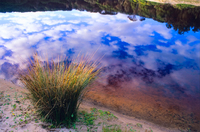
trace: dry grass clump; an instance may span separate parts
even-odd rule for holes
[[[81,101],[83,96],[87,89],[86,87],[95,79],[99,72],[97,69],[98,63],[93,63],[86,57],[80,57],[78,63],[75,60],[70,63],[66,63],[65,61],[57,63],[53,61],[49,62],[47,59],[46,63],[39,61],[39,57],[36,53],[30,63],[30,64],[26,72],[20,72],[19,77],[21,81],[30,92],[30,98],[32,102],[33,102],[35,106],[37,111],[42,117],[48,121],[50,121],[54,124],[58,125],[62,124],[69,125],[77,120],[77,110]]]

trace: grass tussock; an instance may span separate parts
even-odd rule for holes
[[[30,64],[26,72],[19,72],[19,78],[21,81],[30,92],[30,96],[29,96],[31,100],[35,106],[37,111],[43,118],[52,123],[58,125],[62,124],[69,125],[76,121],[77,117],[77,111],[80,103],[84,94],[87,90],[87,86],[95,79],[99,72],[97,69],[98,63],[92,63],[89,58],[85,57],[80,57],[72,62],[67,64],[65,61],[57,63],[53,61],[49,62],[47,59],[46,62],[40,62],[39,57],[36,53],[30,63]]]

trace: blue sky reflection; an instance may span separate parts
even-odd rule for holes
[[[200,33],[189,32],[182,35],[180,35],[172,29],[167,29],[166,24],[157,22],[151,19],[147,19],[144,21],[137,21],[133,22],[128,19],[127,15],[119,13],[116,15],[102,15],[98,13],[89,13],[89,12],[73,10],[73,11],[38,12],[18,13],[0,13],[0,78],[11,80],[15,77],[14,74],[9,75],[11,71],[4,69],[11,69],[26,68],[26,60],[36,51],[43,54],[48,54],[48,58],[53,58],[59,55],[64,56],[69,56],[80,53],[92,53],[98,49],[96,56],[106,55],[101,62],[106,66],[118,64],[122,64],[129,68],[133,66],[137,68],[143,68],[155,72],[151,77],[158,78],[163,78],[162,83],[166,84],[173,80],[179,85],[187,88],[186,92],[190,94],[195,93],[200,93],[199,79],[200,75]],[[194,89],[190,89],[190,87],[194,87]]]

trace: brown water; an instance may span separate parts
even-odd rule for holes
[[[184,87],[181,87],[176,84],[170,84],[170,86],[166,86],[161,83],[168,77],[162,79],[158,79],[158,82],[155,82],[147,83],[137,75],[133,78],[127,77],[126,72],[122,72],[122,69],[118,67],[119,68],[116,72],[111,74],[108,78],[103,77],[98,79],[91,87],[91,89],[86,96],[87,99],[92,100],[94,104],[102,105],[115,110],[121,113],[139,118],[148,120],[166,127],[173,127],[181,129],[186,129],[190,128],[192,131],[196,131],[200,130],[200,105],[199,94],[193,96],[184,92],[185,91]],[[106,70],[106,74],[107,72],[110,70]],[[130,75],[131,73],[127,73]]]
[[[141,119],[145,119],[167,127],[175,127],[181,129],[189,129],[193,131],[198,131],[200,128],[199,122],[200,118],[200,100],[199,87],[199,77],[195,76],[191,80],[193,73],[189,73],[187,69],[183,69],[177,72],[175,71],[170,71],[170,66],[165,66],[169,68],[155,71],[147,69],[143,66],[133,64],[131,65],[123,61],[119,64],[114,64],[109,67],[105,68],[102,72],[102,76],[95,82],[86,98],[94,101],[93,103],[105,106],[113,109],[121,113],[136,117]],[[185,83],[191,83],[189,90]]]

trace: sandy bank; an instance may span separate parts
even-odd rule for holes
[[[49,125],[51,124],[46,124],[41,122],[36,116],[34,112],[33,106],[31,104],[28,100],[24,98],[27,91],[26,89],[15,85],[10,82],[0,79],[0,131],[3,132],[11,131],[22,132],[26,131],[27,132],[43,132],[50,131],[52,130],[47,127],[48,128],[43,128],[44,125]],[[119,119],[109,121],[110,124],[115,124],[120,125],[123,130],[125,130],[129,127],[133,130],[139,131],[142,132],[151,132],[152,129],[153,131],[154,132],[177,132],[181,130],[175,129],[171,129],[162,127],[152,123],[144,120],[140,120],[133,117],[129,117],[125,115],[116,112],[93,104],[88,102],[83,102],[81,106],[80,105],[80,110],[85,110],[89,112],[90,108],[95,108],[112,112]],[[71,131],[75,131],[74,129],[60,128],[56,128],[58,129],[53,129],[53,131],[62,131],[66,132]],[[81,130],[77,129],[77,131],[87,131],[87,127],[82,124],[78,124],[77,126],[78,128],[82,128]],[[97,132],[98,131],[102,131],[102,126],[98,126]],[[139,125],[138,124],[142,124],[142,127]],[[17,106],[15,105],[19,105],[19,107]]]
[[[185,0],[147,0],[149,1],[163,3],[168,3],[173,5],[180,4],[187,4],[191,5],[200,6],[200,0],[189,0],[191,1]]]

